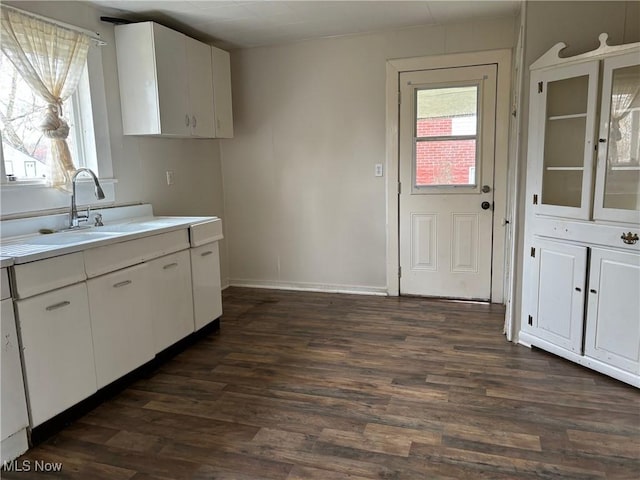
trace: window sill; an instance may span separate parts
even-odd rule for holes
[[[21,181],[17,181],[7,182],[0,184],[0,189],[9,188],[13,189],[15,188],[40,189],[48,189],[53,187],[47,186],[44,182],[38,181],[33,181],[25,180]],[[118,183],[118,180],[114,178],[104,178],[106,179],[99,178],[100,185],[112,185]],[[86,184],[90,183],[93,184],[93,180],[89,178],[82,178],[75,181],[78,185],[82,184]]]

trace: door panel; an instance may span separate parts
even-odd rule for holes
[[[591,255],[589,286],[590,291],[587,312],[587,329],[585,343],[585,355],[592,357],[636,374],[640,373],[640,318],[638,314],[640,307],[640,255],[594,248]]]
[[[491,285],[493,177],[495,124],[496,65],[479,66],[401,73],[400,78],[401,103],[400,110],[400,193],[399,197],[400,235],[399,248],[401,272],[400,294],[490,300]]]
[[[587,248],[558,242],[539,240],[535,241],[535,257],[531,260],[535,262],[536,310],[533,314],[532,327],[535,331],[537,336],[552,343],[577,353],[581,353],[582,347],[584,303],[584,291],[586,276]]]
[[[411,241],[412,257],[412,270],[418,269],[437,270],[437,215],[433,214],[412,214],[412,237]]]

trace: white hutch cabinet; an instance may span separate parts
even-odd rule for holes
[[[599,49],[573,57],[561,58],[558,53],[567,45],[559,43],[531,65],[530,111],[525,232],[525,256],[523,270],[523,304],[520,343],[541,348],[636,386],[640,387],[640,175],[640,43],[611,47],[606,44],[607,34],[601,34]]]

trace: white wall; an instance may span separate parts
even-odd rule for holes
[[[443,27],[418,27],[373,34],[325,39],[233,52],[232,63],[235,139],[221,144],[229,253],[230,283],[386,292],[386,213],[385,178],[374,176],[374,164],[385,163],[385,68],[387,59],[514,47],[516,18],[505,18]]]
[[[91,5],[78,2],[5,2],[20,8],[100,33],[108,44],[102,48],[102,55],[108,115],[108,123],[114,176],[119,181],[115,186],[115,204],[143,202],[153,203],[155,215],[216,215],[225,220],[222,190],[221,160],[218,140],[167,139],[123,136],[113,26],[100,21],[100,12]],[[227,276],[226,241],[221,244],[221,263],[223,284]],[[165,173],[168,169],[174,172],[175,184],[167,187]],[[43,210],[51,206],[41,205]]]
[[[525,248],[523,243],[524,223],[524,207],[526,183],[526,159],[528,132],[529,90],[529,66],[544,53],[559,41],[568,45],[561,55],[571,56],[595,49],[599,46],[598,35],[604,32],[609,33],[609,44],[614,45],[640,41],[640,2],[592,1],[528,1],[526,8],[526,29],[524,53],[524,87],[522,91],[522,104],[520,108],[521,128],[521,136],[519,166],[519,183],[518,254],[514,278],[519,279],[522,273],[522,261]],[[522,292],[519,280],[516,286],[515,308],[516,318],[514,332],[519,332]]]

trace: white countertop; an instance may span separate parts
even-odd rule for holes
[[[218,217],[166,217],[145,216],[133,218],[120,219],[115,223],[106,223],[101,227],[92,227],[61,231],[50,234],[29,234],[3,238],[0,247],[0,255],[3,260],[2,266],[9,266],[13,263],[21,264],[61,255],[77,252],[92,248],[150,236],[191,227],[198,224],[218,220]]]
[[[0,268],[4,268],[9,267],[14,264],[14,261],[12,257],[6,257],[2,256],[4,257],[0,257]]]

